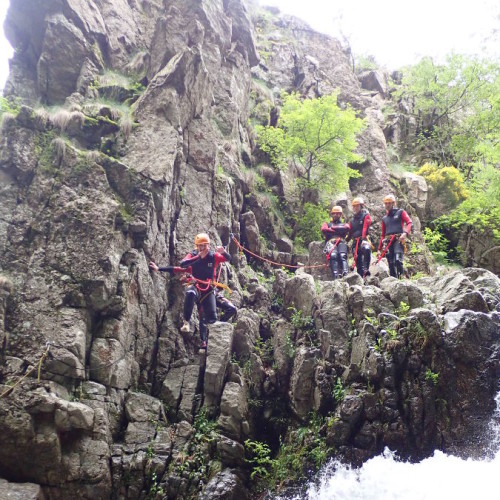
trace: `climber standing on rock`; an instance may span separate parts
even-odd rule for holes
[[[371,250],[372,246],[368,239],[369,228],[372,222],[371,216],[365,206],[364,200],[357,196],[352,202],[352,206],[354,214],[349,223],[349,234],[347,239],[353,241],[352,250],[354,256],[353,267],[355,266],[358,273],[362,278],[369,274],[369,270],[371,258]]]
[[[207,324],[211,324],[217,321],[216,302],[216,297],[213,283],[217,266],[222,263],[231,261],[231,257],[222,246],[217,247],[214,251],[210,249],[210,239],[207,233],[200,233],[195,236],[194,242],[196,248],[186,255],[180,264],[180,268],[185,269],[190,273],[193,279],[186,289],[184,307],[184,322],[180,329],[182,333],[189,333],[190,327],[189,323],[195,303],[198,305],[199,317],[199,326],[201,341],[201,348],[206,349],[208,337]],[[158,267],[153,261],[148,265],[155,271],[170,271],[170,266],[166,268]],[[188,276],[187,281],[191,281]]]
[[[386,254],[389,265],[390,275],[399,278],[403,275],[403,257],[406,245],[405,242],[406,236],[411,232],[412,222],[406,211],[402,209],[395,208],[396,198],[391,194],[386,196],[383,200],[386,211],[386,215],[382,218],[381,229],[381,237],[377,255],[379,259]]]
[[[341,206],[334,206],[331,210],[331,214],[332,220],[328,223],[323,223],[321,230],[326,242],[324,253],[332,271],[333,279],[337,279],[340,267],[341,276],[345,276],[348,272],[348,268],[347,257],[348,249],[345,238],[349,232],[349,225],[341,220],[343,212]]]

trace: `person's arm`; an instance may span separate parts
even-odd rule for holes
[[[403,231],[402,235],[401,235],[399,240],[404,241],[406,237],[411,231],[412,225],[412,221],[409,216],[405,210],[403,210],[401,214],[401,220]]]
[[[368,232],[370,226],[372,222],[371,216],[368,213],[365,217],[363,225],[362,234],[362,238],[363,240],[366,239]]]
[[[149,264],[150,269],[156,272],[167,272],[172,276],[174,275],[172,274],[184,273],[189,272],[189,269],[185,269],[180,267],[172,266],[157,266],[152,260]]]
[[[352,237],[352,228],[353,230],[351,222],[348,223],[349,229],[349,230],[348,234],[346,238],[346,241],[350,241],[350,240]]]
[[[230,263],[232,259],[230,254],[228,253],[224,247],[220,246],[215,249],[215,254],[214,254],[216,265],[216,267],[219,263],[228,262]]]
[[[326,237],[331,236],[331,235],[334,231],[327,225],[329,224],[325,222],[322,224],[321,231],[324,237]]]
[[[197,253],[194,257],[191,253],[188,253],[181,262],[180,265],[181,268],[187,268],[200,259],[200,255],[198,254]]]

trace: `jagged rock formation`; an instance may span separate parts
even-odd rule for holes
[[[499,281],[493,274],[477,269],[411,282],[396,282],[379,269],[366,284],[354,273],[343,281],[315,280],[313,274],[255,271],[232,243],[233,265],[223,271],[240,309],[235,324],[217,323],[211,327],[208,353],[199,352],[197,336],[181,337],[178,330],[184,290],[178,281],[149,272],[148,260],[175,264],[191,247],[193,234],[206,229],[217,243],[227,244],[231,231],[254,250],[261,250],[259,234],[265,233],[278,248],[269,254],[283,262],[298,260],[270,210],[251,189],[247,174],[254,161],[254,137],[250,122],[263,93],[273,100],[266,113],[271,121],[281,87],[313,96],[341,87],[340,102],[348,102],[369,117],[370,126],[359,147],[367,156],[362,179],[350,187],[354,193],[365,192],[373,204],[387,187],[385,147],[376,95],[362,92],[338,43],[291,19],[273,20],[270,56],[260,63],[254,23],[242,1],[77,0],[21,1],[11,4],[5,28],[16,50],[6,91],[24,103],[17,113],[2,118],[0,162],[0,492],[47,498],[178,498],[199,495],[203,498],[247,496],[250,470],[245,462],[244,440],[268,440],[275,448],[281,435],[315,411],[334,422],[321,430],[322,440],[356,463],[389,446],[417,458],[436,448],[461,447],[468,436],[479,436],[481,423],[492,411],[498,361]],[[425,201],[425,186],[411,178],[404,181],[416,215]],[[285,196],[287,180],[267,169],[266,175]],[[333,397],[336,383],[344,386],[345,398]],[[316,262],[315,245],[302,261]],[[271,88],[257,90],[257,77]],[[397,310],[404,301],[411,311]]]

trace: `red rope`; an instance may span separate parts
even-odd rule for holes
[[[303,268],[322,268],[327,267],[327,264],[309,266],[301,265],[292,265],[280,263],[270,260],[252,252],[240,244],[237,239],[233,235],[232,239],[241,251],[244,251],[256,258],[274,265],[281,267],[294,268],[294,269]]]
[[[396,236],[396,234],[394,234],[391,238],[389,242],[379,257],[376,263],[377,265],[385,255],[393,242]]]
[[[359,237],[357,238],[356,239],[356,244],[355,249],[352,266],[351,267],[352,271],[355,267],[357,262],[358,251],[358,247],[360,239],[360,237]]]

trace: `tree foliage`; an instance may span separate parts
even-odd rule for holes
[[[395,95],[410,104],[411,114],[416,123],[416,145],[427,154],[430,159],[445,164],[454,164],[470,176],[472,169],[490,153],[490,149],[500,136],[498,98],[500,91],[500,69],[498,64],[485,60],[451,53],[444,64],[437,64],[430,58],[424,58],[417,65],[405,68],[402,80],[402,86]]]
[[[468,197],[468,191],[466,187],[463,174],[454,166],[437,166],[436,164],[426,163],[415,173],[424,177],[429,185],[433,188],[433,194],[432,198],[439,198],[442,206],[446,209],[455,208]]]
[[[478,230],[491,232],[495,239],[500,242],[500,169],[491,165],[487,165],[478,172],[471,183],[470,190],[470,196],[448,215],[444,215],[440,220],[440,224],[446,224],[457,229],[461,229],[466,226],[473,227]]]
[[[288,94],[284,93],[278,127],[257,127],[258,139],[260,148],[269,155],[273,164],[278,168],[285,168],[291,163],[295,165],[299,174],[298,186],[302,192],[310,188],[320,187],[323,192],[335,192],[348,188],[348,178],[360,176],[358,172],[347,165],[358,162],[363,158],[353,152],[357,146],[356,136],[364,126],[363,120],[357,118],[354,111],[349,107],[342,109],[337,105],[337,93],[313,99],[301,99],[297,93]]]
[[[417,127],[413,145],[408,142],[409,153],[422,160],[430,160],[418,171],[434,189],[430,199],[431,213],[436,218],[430,225],[436,229],[427,233],[426,238],[432,246],[441,245],[438,251],[444,253],[444,235],[472,230],[487,232],[498,241],[500,236],[500,67],[498,63],[479,58],[451,54],[444,64],[436,64],[429,58],[423,59],[419,64],[405,69],[401,87],[396,94]],[[457,166],[439,166],[436,164]],[[457,250],[450,247],[449,251]]]
[[[304,206],[302,213],[297,220],[296,244],[306,247],[310,242],[320,240],[322,239],[321,230],[322,222],[329,219],[328,211],[326,207],[307,202]]]

